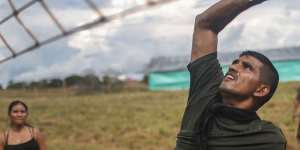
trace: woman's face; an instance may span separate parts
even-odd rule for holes
[[[22,104],[18,104],[14,106],[13,106],[10,112],[9,116],[11,120],[11,124],[12,123],[16,125],[24,125],[26,121],[27,116],[28,114],[26,109]]]

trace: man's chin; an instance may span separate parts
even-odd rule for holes
[[[220,92],[222,96],[224,96],[235,95],[233,94],[234,92],[233,91],[227,88],[222,87],[218,88],[220,89]]]
[[[237,99],[243,99],[247,97],[248,96],[246,96],[242,94],[238,91],[234,90],[234,89],[223,85],[223,86],[221,85],[219,89],[221,94],[224,98]]]
[[[229,86],[231,85],[227,85],[229,84],[225,82],[227,81],[223,81],[220,86],[219,88],[220,92],[223,92],[221,93],[225,92],[225,93],[229,92],[229,94],[232,90],[233,89]]]

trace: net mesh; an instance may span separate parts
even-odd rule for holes
[[[8,40],[9,37],[2,32],[10,32],[5,29],[0,31],[0,38],[2,42],[0,48],[1,51],[0,64],[17,57],[21,55],[35,50],[44,45],[81,31],[86,30],[99,25],[102,24],[108,23],[116,19],[119,19],[128,15],[136,13],[147,9],[153,7],[172,2],[177,0],[115,0],[115,2],[119,2],[119,6],[126,6],[124,7],[119,7],[119,10],[114,12],[109,12],[103,7],[106,3],[101,0],[80,0],[89,10],[94,12],[95,16],[93,20],[84,22],[79,25],[70,28],[63,25],[63,20],[67,19],[60,16],[55,13],[57,10],[48,6],[51,1],[41,0],[28,0],[22,4],[20,4],[20,1],[7,0],[2,2],[2,5],[7,4],[7,9],[10,13],[4,16],[0,20],[0,28],[4,26],[10,26],[10,22],[15,22],[16,26],[22,31],[24,35],[30,42],[26,42],[25,46],[21,47],[16,45]],[[50,34],[45,38],[40,38],[34,33],[33,29],[28,26],[24,21],[26,17],[25,12],[33,8],[37,8],[42,9],[46,16],[51,22],[55,27],[58,32]],[[18,36],[22,36],[22,35],[13,35],[12,39]],[[108,3],[113,3],[113,1],[108,1]]]

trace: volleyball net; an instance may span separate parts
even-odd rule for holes
[[[120,19],[126,16],[140,12],[150,8],[158,6],[172,2],[177,0],[104,0],[80,0],[70,1],[67,5],[77,5],[84,5],[85,9],[89,9],[89,11],[93,12],[93,20],[83,21],[78,25],[71,27],[64,25],[64,20],[69,18],[64,17],[57,13],[58,9],[54,7],[53,0],[22,0],[22,4],[17,0],[8,0],[0,2],[0,7],[2,10],[6,10],[6,13],[1,13],[5,15],[0,16],[0,64],[24,54],[36,50],[46,44],[56,41],[72,34],[98,26],[102,24],[105,24],[117,19]],[[30,26],[28,22],[32,22],[33,21],[38,22],[35,17],[25,15],[32,10],[31,14],[41,13],[42,12],[45,14],[41,20],[41,25],[44,20],[49,20],[57,32],[55,34],[51,33],[47,33],[47,30],[42,32],[48,36],[42,38],[35,33],[35,27]],[[14,26],[23,32],[23,35],[15,34],[9,35],[8,32],[14,33],[14,29],[10,27],[11,22],[14,22]],[[18,46],[19,43],[13,41],[20,36],[26,39],[20,42],[26,42],[25,46]],[[117,6],[117,8],[113,8],[117,11],[107,11],[112,9],[107,9],[108,6]],[[35,13],[34,10],[41,10]]]

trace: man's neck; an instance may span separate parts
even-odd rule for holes
[[[253,99],[251,97],[243,99],[237,99],[236,97],[232,96],[223,96],[223,102],[226,106],[231,107],[232,107],[245,110],[255,111],[253,104]]]

